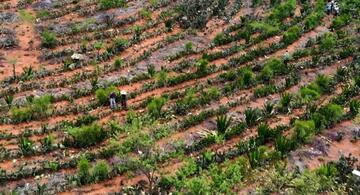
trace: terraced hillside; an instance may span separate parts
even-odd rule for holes
[[[326,2],[322,0],[269,0],[18,0],[0,0],[0,193],[8,194],[249,194],[359,194],[360,179],[351,173],[353,169],[359,169],[360,147],[360,107],[359,0],[339,0],[340,16],[325,13]],[[117,107],[112,110],[109,105],[109,96],[113,91],[117,96]],[[127,91],[127,108],[120,106],[120,91]]]

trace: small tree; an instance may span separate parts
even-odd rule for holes
[[[148,186],[149,194],[155,194],[155,188],[154,188],[158,180],[157,176],[158,172],[158,166],[159,168],[158,162],[160,161],[160,157],[159,153],[156,149],[155,150],[153,144],[149,147],[143,148],[140,152],[140,158],[136,159],[134,163],[136,167],[140,170],[147,179],[148,183]]]
[[[217,129],[219,133],[224,134],[229,127],[230,127],[231,123],[231,118],[230,118],[225,115],[220,115],[219,117],[218,115],[216,121],[217,125]]]

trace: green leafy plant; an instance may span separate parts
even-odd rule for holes
[[[9,94],[10,95],[6,95],[4,98],[4,99],[10,109],[12,105],[12,103],[14,98],[13,95]]]
[[[34,145],[32,141],[25,137],[21,136],[18,141],[19,147],[23,155],[29,155],[33,153],[34,151]]]
[[[69,145],[77,147],[85,147],[93,145],[101,141],[106,137],[106,133],[104,129],[98,125],[96,124],[91,124],[93,125],[85,126],[68,128],[67,132],[71,138],[66,138],[64,142],[65,145]]]
[[[256,109],[251,108],[247,108],[245,111],[245,119],[246,123],[248,126],[252,126],[255,125],[258,120],[260,120],[261,115],[260,111],[256,108]]]
[[[315,125],[314,121],[311,120],[305,121],[296,120],[294,126],[294,138],[297,142],[302,143],[303,143],[308,140],[314,135],[315,131]]]
[[[325,119],[326,123],[326,126],[329,127],[331,126],[341,118],[343,114],[343,107],[340,105],[331,103],[323,107],[319,110],[319,113],[323,115]]]
[[[124,7],[126,5],[126,1],[124,0],[99,0],[100,4],[100,8],[103,9],[107,9],[119,7]]]
[[[290,28],[284,33],[282,41],[286,44],[290,44],[292,43],[299,38],[301,34],[301,30],[300,27],[296,26],[294,26]]]
[[[336,40],[336,36],[331,33],[325,33],[327,34],[323,35],[320,41],[320,48],[321,50],[326,51],[330,50],[335,46],[337,41]]]
[[[95,181],[100,181],[108,178],[109,176],[109,166],[107,162],[103,160],[102,160],[98,162],[97,162],[95,166],[94,166],[92,171],[92,175]]]
[[[162,108],[165,104],[167,100],[163,97],[156,97],[152,99],[147,106],[148,111],[151,116],[155,118],[159,118],[161,116],[162,112]]]
[[[155,66],[153,64],[149,64],[147,67],[147,71],[149,76],[151,77],[155,76],[156,70],[155,71]]]
[[[117,71],[118,70],[121,68],[123,63],[122,60],[117,58],[116,60],[115,58],[114,67]]]
[[[79,185],[81,185],[89,183],[91,181],[90,168],[90,164],[88,160],[87,160],[84,156],[80,158],[77,164],[78,173],[77,174],[77,180]]]
[[[56,35],[52,32],[48,31],[44,31],[41,33],[42,45],[43,47],[50,48],[54,48],[56,46],[57,42]]]
[[[289,93],[286,92],[282,94],[281,97],[279,104],[279,110],[282,112],[288,112],[290,108],[291,102],[293,98],[293,95]]]
[[[219,133],[224,134],[229,127],[230,127],[231,123],[231,118],[230,118],[225,115],[219,115],[221,116],[217,116],[216,122],[217,126],[217,129]]]
[[[52,145],[54,142],[54,136],[51,134],[49,134],[49,135],[45,137],[41,140],[42,146],[42,148],[46,151],[48,151],[52,149]]]
[[[360,112],[360,101],[358,100],[351,100],[349,104],[349,106],[351,114],[355,116],[356,115]]]

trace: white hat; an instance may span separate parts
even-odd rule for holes
[[[126,95],[128,93],[126,91],[122,90],[121,89],[121,93],[120,91],[121,95]]]

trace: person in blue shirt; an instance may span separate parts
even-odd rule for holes
[[[116,96],[115,92],[112,92],[109,97],[110,104],[110,108],[113,109],[117,108],[116,107]]]

